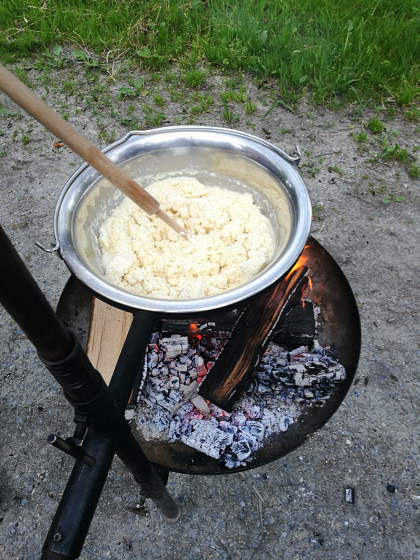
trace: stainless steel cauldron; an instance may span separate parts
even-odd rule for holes
[[[102,270],[98,237],[99,227],[125,196],[87,164],[81,166],[67,182],[57,204],[54,220],[54,229],[59,253],[72,273],[100,297],[124,309],[133,310],[141,309],[163,314],[191,315],[233,306],[253,296],[283,277],[296,262],[308,238],[311,222],[311,207],[307,190],[294,165],[295,160],[274,145],[252,135],[228,129],[196,126],[178,126],[130,133],[104,150],[108,157],[120,166],[144,187],[159,178],[182,175],[193,176],[206,184],[252,193],[256,203],[269,218],[276,234],[277,244],[272,260],[255,278],[239,287],[214,296],[188,300],[167,300],[136,295],[109,283]]]

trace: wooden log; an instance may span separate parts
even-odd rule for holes
[[[315,320],[312,301],[305,301],[304,307],[300,301],[292,308],[285,318],[282,324],[278,325],[278,328],[272,337],[272,341],[289,349],[302,345],[311,346],[315,337]]]
[[[292,307],[300,300],[304,288],[308,281],[307,277],[308,267],[299,267],[293,271],[284,279],[258,296],[245,307],[233,329],[230,337],[214,364],[199,387],[199,394],[226,411],[230,411],[242,388],[250,379],[254,373],[257,364],[276,330]]]
[[[228,338],[231,330],[233,329],[241,312],[240,308],[220,316],[214,316],[209,319],[162,319],[158,328],[163,335],[169,336],[173,334],[178,334],[190,337],[195,335],[212,336]],[[306,301],[304,305],[300,302],[295,305],[287,315],[274,334],[272,340],[280,345],[293,348],[300,345],[311,345],[315,337],[315,320],[312,301]]]
[[[133,318],[131,314],[118,309],[95,298],[92,312],[92,316],[88,341],[87,354],[93,366],[97,369],[104,379],[107,384],[109,384],[118,359]]]

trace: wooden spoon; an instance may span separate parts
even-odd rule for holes
[[[40,99],[13,74],[0,64],[0,88],[15,102],[50,131],[73,151],[105,177],[117,188],[125,194],[147,213],[156,215],[177,232],[186,235],[190,234],[172,218],[161,209],[158,201],[132,179],[71,125]]]

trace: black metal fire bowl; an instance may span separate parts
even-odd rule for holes
[[[322,347],[328,347],[346,370],[346,379],[336,384],[328,400],[323,404],[305,405],[304,410],[296,422],[288,427],[287,431],[278,433],[265,438],[264,445],[253,454],[253,460],[245,467],[229,469],[216,460],[181,443],[162,440],[145,441],[136,431],[136,435],[143,450],[150,461],[171,471],[190,474],[212,475],[232,473],[257,467],[282,457],[304,443],[306,439],[321,428],[337,410],[344,399],[353,381],[357,367],[361,348],[361,329],[357,305],[348,281],[339,266],[328,252],[314,239],[314,238],[309,237],[305,253],[309,258],[306,263],[312,283],[310,299],[320,307],[321,312],[318,318],[317,338]],[[87,340],[94,295],[81,283],[75,278],[71,277],[62,293],[56,312],[63,321],[76,335],[84,346]],[[162,317],[156,315],[156,324]]]

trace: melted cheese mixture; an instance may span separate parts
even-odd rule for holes
[[[194,299],[214,295],[239,286],[253,278],[270,262],[274,249],[274,233],[270,222],[253,202],[252,195],[204,185],[193,177],[178,177],[157,181],[146,189],[160,202],[160,207],[193,235],[188,238],[179,235],[158,218],[148,215],[127,197],[102,225],[99,240],[102,251],[102,264],[108,281],[130,292],[159,299]]]

